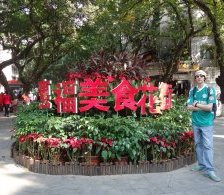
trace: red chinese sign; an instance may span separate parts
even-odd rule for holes
[[[109,106],[105,106],[106,103],[107,105],[107,99],[102,99],[111,95],[110,94],[107,90],[108,90],[108,85],[110,85],[106,82],[103,82],[101,78],[97,78],[95,82],[90,79],[85,79],[84,82],[80,82],[81,92],[79,93],[79,97],[86,97],[86,99],[80,100],[80,104],[85,106],[79,108],[80,112],[88,111],[89,110],[94,107],[102,111],[107,111],[109,110]]]
[[[77,96],[76,98],[77,92],[77,81],[72,81],[65,81],[56,85],[56,90],[54,90],[56,96],[55,100],[54,100],[57,106],[57,112],[60,113],[78,113],[77,106]]]
[[[160,112],[157,108],[156,110],[157,97],[152,93],[158,90],[158,87],[153,86],[150,82],[147,86],[147,84],[144,84],[141,88],[140,86],[140,90],[141,90],[143,95],[142,96],[140,100],[139,100],[137,104],[140,108],[141,106],[141,113],[142,115],[146,115],[147,113],[146,111],[147,99],[149,100],[148,104],[150,105],[149,108],[149,112],[153,114],[156,113],[160,113]],[[149,95],[146,94],[148,93]]]
[[[135,100],[135,97],[138,92],[138,89],[134,88],[130,83],[130,82],[125,79],[119,84],[119,85],[112,90],[112,93],[115,94],[116,98],[115,103],[115,108],[114,106],[115,111],[119,111],[124,109],[125,107],[130,109],[131,110],[136,111],[137,107]]]
[[[41,109],[51,108],[52,107],[52,103],[50,102],[51,98],[51,81],[44,80],[39,82],[38,81],[39,91],[40,100],[41,104],[40,102],[39,107]]]
[[[120,111],[125,109],[129,109],[135,111],[140,107],[142,115],[161,113],[162,110],[171,109],[172,107],[172,86],[165,83],[160,83],[159,87],[155,87],[152,83],[144,83],[143,85],[134,87],[129,80],[124,79],[115,87],[111,90],[109,90],[111,81],[105,79],[99,78],[94,80],[90,79],[84,79],[84,81],[79,83],[77,79],[75,81],[73,80],[65,81],[56,85],[56,89],[53,91],[55,96],[54,101],[57,106],[57,113],[73,113],[84,112],[94,108],[103,111],[109,111],[110,107],[108,104],[108,100],[113,94],[115,101],[114,111]],[[52,82],[45,80],[38,83],[39,85],[39,92],[41,104],[38,106],[43,109],[51,108],[51,91],[50,87]]]

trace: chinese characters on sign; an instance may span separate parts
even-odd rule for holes
[[[80,112],[88,111],[89,110],[94,107],[102,111],[107,111],[109,110],[109,106],[105,106],[106,103],[107,105],[107,99],[102,99],[111,95],[110,94],[107,90],[108,90],[108,85],[110,85],[106,82],[103,82],[102,79],[98,78],[97,78],[95,82],[91,79],[85,79],[84,82],[80,82],[81,92],[79,93],[79,97],[84,97],[84,99],[82,100],[80,100],[80,104],[85,106],[79,108]]]
[[[89,78],[83,80],[80,84],[77,79],[73,80],[65,81],[57,84],[55,90],[53,90],[55,97],[53,100],[56,104],[58,113],[72,113],[85,112],[93,108],[97,109],[101,111],[109,111],[110,107],[108,104],[108,98],[114,95],[115,102],[114,111],[120,111],[124,109],[129,109],[135,112],[139,107],[141,110],[141,114],[145,115],[149,113],[154,114],[159,113],[163,110],[172,109],[172,86],[166,83],[162,83],[157,87],[150,83],[145,83],[137,88],[132,85],[130,81],[124,79],[115,87],[111,90],[109,90],[110,86],[110,82],[104,79],[100,78],[95,79],[95,81]],[[52,107],[51,100],[51,81],[45,80],[38,83],[39,87],[40,103],[38,108],[44,109]]]
[[[51,86],[51,81],[43,80],[44,81],[40,81],[38,84],[39,88],[39,93],[41,104],[39,106],[40,110],[41,109],[51,108],[52,107],[52,103],[50,102],[51,98],[51,91],[50,84]]]
[[[77,96],[76,98],[77,92],[77,82],[73,81],[65,81],[61,83],[57,83],[55,92],[56,96],[55,100],[54,100],[57,106],[57,112],[60,113],[76,113],[78,112],[77,107]]]

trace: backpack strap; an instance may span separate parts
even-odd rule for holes
[[[209,97],[211,96],[211,93],[212,87],[208,87],[207,89],[208,99],[209,101]]]
[[[216,118],[217,104],[215,103],[213,103],[212,110],[214,114],[214,120]],[[211,87],[208,87],[208,101],[211,94],[211,89],[212,91]]]
[[[208,87],[208,97],[210,97],[210,95],[211,87]]]

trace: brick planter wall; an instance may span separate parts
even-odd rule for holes
[[[148,162],[140,162],[136,165],[131,163],[122,165],[115,164],[115,165],[108,163],[102,163],[98,166],[85,165],[71,162],[59,163],[54,164],[48,161],[36,160],[24,155],[18,153],[12,144],[11,155],[17,164],[21,165],[29,170],[29,171],[37,173],[55,175],[81,175],[92,176],[103,175],[138,174],[147,173],[154,172],[152,173],[159,172],[167,172],[175,170],[194,163],[196,161],[195,154],[191,154],[184,156],[180,156],[176,158],[156,163]]]

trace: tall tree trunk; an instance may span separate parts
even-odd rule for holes
[[[8,91],[11,96],[12,94],[12,98],[14,95],[10,87],[9,86],[7,79],[3,71],[1,69],[0,74],[0,82],[3,86],[5,89],[5,91]]]

